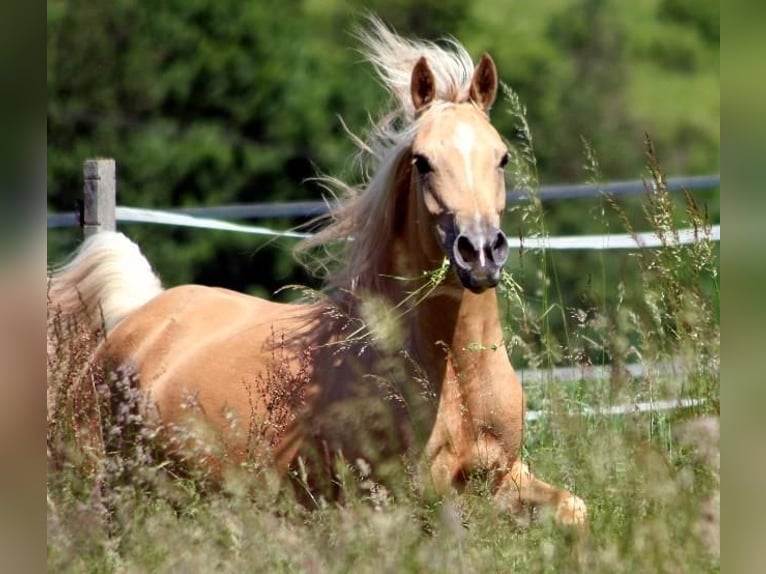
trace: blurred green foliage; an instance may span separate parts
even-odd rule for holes
[[[599,162],[601,179],[636,178],[644,174],[644,133],[650,133],[668,175],[709,173],[719,171],[720,136],[719,7],[715,0],[652,0],[633,4],[610,0],[540,0],[536,3],[443,0],[411,1],[308,0],[239,2],[231,0],[117,0],[107,3],[84,0],[48,0],[48,42],[48,211],[71,210],[81,195],[81,164],[88,157],[107,156],[118,159],[118,203],[131,206],[162,207],[322,198],[323,189],[309,178],[321,172],[355,180],[354,149],[342,126],[340,118],[356,133],[364,133],[369,118],[385,110],[385,94],[360,56],[353,32],[369,9],[404,34],[433,39],[448,35],[458,38],[477,59],[483,51],[493,54],[503,80],[521,96],[533,134],[540,183],[579,182],[590,178],[582,142],[587,140]],[[272,241],[229,233],[128,224],[121,228],[140,243],[167,285],[197,281],[270,296],[284,283],[313,283],[292,260],[290,240]],[[611,257],[610,273],[619,277],[628,254],[571,253],[557,259],[556,277],[563,307],[576,304],[595,288],[591,270]],[[600,200],[545,204],[546,229],[552,234],[621,231]],[[60,259],[80,239],[77,230],[48,232],[49,261]],[[492,118],[501,133],[513,143],[520,137],[514,119],[499,100]],[[526,231],[511,213],[505,220],[511,236]],[[718,194],[704,195],[714,219],[718,217]],[[284,229],[302,221],[268,221],[268,225]],[[639,202],[626,202],[627,213],[640,215]]]

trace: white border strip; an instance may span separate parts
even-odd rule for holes
[[[669,233],[664,239],[654,232],[630,234],[592,235],[561,237],[539,237],[509,238],[510,248],[570,250],[636,249],[689,244],[701,241],[720,241],[720,225],[715,225],[708,230],[686,229],[677,231],[677,237]],[[311,233],[273,230],[265,227],[244,225],[213,219],[156,210],[117,206],[116,211],[116,220],[122,222],[138,222],[229,231],[274,237],[301,238],[311,237]]]

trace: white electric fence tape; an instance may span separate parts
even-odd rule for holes
[[[678,230],[677,237],[669,232],[664,239],[654,232],[645,232],[632,234],[590,235],[561,237],[530,237],[518,238],[508,237],[510,248],[570,250],[632,249],[691,244],[701,240],[720,241],[720,225],[715,225],[708,229],[690,229]],[[138,222],[229,231],[275,237],[300,238],[311,237],[310,233],[294,231],[281,231],[259,226],[243,225],[220,220],[193,216],[156,210],[117,206],[116,211],[116,219],[120,222]]]
[[[676,400],[641,402],[621,405],[617,405],[601,408],[584,407],[575,411],[566,412],[566,416],[606,416],[623,415],[636,413],[655,412],[673,410],[681,408],[689,408],[702,405],[706,402],[704,399],[696,398],[683,398]],[[535,421],[548,416],[552,416],[552,412],[547,411],[532,410],[526,412],[526,421]]]

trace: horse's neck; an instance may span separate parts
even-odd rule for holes
[[[405,329],[408,334],[407,349],[425,372],[437,392],[446,378],[456,379],[465,389],[483,386],[494,370],[496,376],[503,377],[499,370],[511,368],[504,345],[496,290],[488,290],[481,294],[475,294],[461,286],[453,271],[449,270],[446,277],[437,288],[429,286],[413,264],[423,264],[408,257],[405,246],[399,256],[394,256],[379,273],[388,278],[388,289],[384,294],[391,306],[404,313]],[[432,261],[423,265],[421,269],[437,268]],[[414,277],[413,281],[403,281],[395,277]],[[409,264],[403,268],[398,263],[405,261]]]
[[[503,354],[507,357],[504,347],[497,297],[493,289],[477,295],[455,285],[445,288],[444,293],[428,298],[414,310],[413,341],[424,361],[438,372],[428,373],[433,377],[442,378],[451,376],[457,377],[462,385],[482,384],[484,379],[497,364],[497,354]]]

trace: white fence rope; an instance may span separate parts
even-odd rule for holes
[[[138,222],[208,229],[229,231],[252,234],[277,237],[302,238],[310,236],[311,234],[293,231],[277,231],[265,227],[244,225],[218,220],[156,210],[118,206],[115,210],[116,214],[116,220],[120,222]]]
[[[563,382],[602,380],[608,379],[612,372],[613,367],[609,365],[601,366],[584,366],[559,367],[548,369],[521,369],[516,372],[525,388],[530,386],[548,381]],[[675,400],[668,400],[636,402],[599,408],[584,406],[576,410],[566,412],[566,416],[574,417],[579,416],[614,416],[650,412],[659,412],[700,406],[706,403],[706,399],[688,397]],[[623,366],[624,371],[632,377],[640,379],[653,373],[669,376],[680,376],[682,368],[681,364],[671,361],[654,365],[650,373],[641,363],[627,364]],[[526,413],[526,421],[536,421],[553,414],[550,410],[531,410]]]
[[[651,248],[675,245],[684,245],[706,240],[715,241],[720,241],[720,225],[714,225],[707,231],[700,229],[688,229],[678,230],[677,238],[669,233],[664,238],[659,236],[656,232],[644,232],[633,235],[627,234],[588,235],[561,237],[543,237],[509,238],[509,243],[512,248],[541,249],[573,250],[632,249]]]
[[[617,405],[601,408],[584,407],[575,411],[570,411],[565,414],[568,416],[610,416],[650,412],[658,412],[700,406],[706,402],[704,399],[696,398],[681,398],[677,400],[639,402],[621,405]],[[533,410],[526,412],[526,421],[535,421],[554,414],[548,411]]]
[[[669,233],[663,239],[655,232],[644,232],[633,235],[627,234],[590,235],[559,237],[540,237],[508,238],[510,248],[570,250],[634,249],[658,247],[669,245],[682,245],[694,243],[701,240],[720,241],[720,225],[714,225],[709,230],[697,229],[689,229],[679,230],[676,237]],[[120,222],[136,222],[230,231],[274,237],[299,238],[311,237],[311,233],[275,230],[265,227],[239,224],[219,220],[157,210],[117,206],[116,211],[116,220]]]
[[[577,365],[579,366],[555,367],[544,369],[527,368],[517,370],[516,374],[524,386],[535,385],[549,381],[566,382],[576,382],[586,380],[607,380],[612,376],[614,365]],[[654,375],[676,376],[682,373],[681,363],[668,361],[654,365],[650,371],[641,363],[629,363],[622,366],[623,373],[635,378],[641,378]]]

